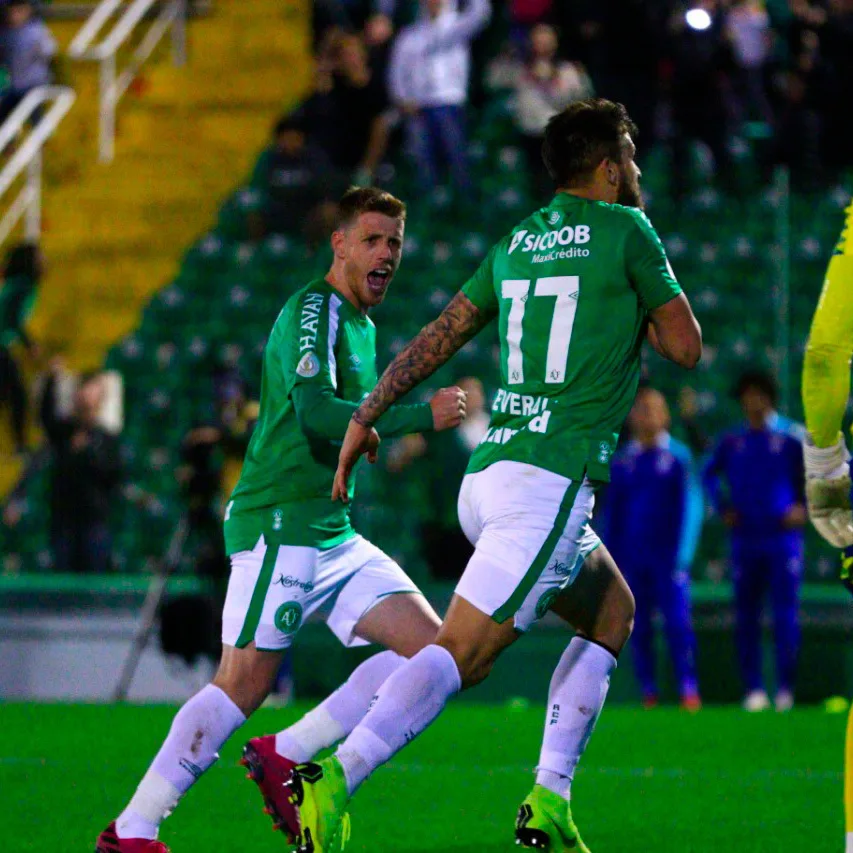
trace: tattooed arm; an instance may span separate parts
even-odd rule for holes
[[[362,403],[353,415],[353,420],[365,427],[373,426],[382,414],[397,400],[430,376],[481,330],[490,318],[484,316],[463,293],[457,293],[438,318],[423,328],[419,333],[396,357],[385,371],[372,392]]]
[[[348,503],[350,496],[349,482],[351,473],[360,456],[367,452],[373,425],[392,404],[431,375],[482,329],[491,318],[482,312],[462,293],[457,293],[438,318],[426,326],[421,331],[393,361],[385,371],[373,391],[353,414],[342,445],[331,499]]]

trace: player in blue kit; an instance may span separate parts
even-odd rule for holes
[[[695,638],[691,623],[689,590],[690,570],[702,524],[703,508],[702,492],[689,449],[669,435],[670,413],[663,395],[652,387],[641,387],[628,419],[632,439],[614,456],[600,532],[634,593],[636,610],[631,646],[634,666],[646,708],[658,703],[658,688],[655,676],[655,662],[653,618],[656,611],[662,615],[682,706],[691,711],[701,707],[695,664]]]
[[[769,592],[773,611],[777,672],[776,709],[782,711],[791,709],[799,641],[798,606],[804,559],[803,529],[806,519],[802,445],[793,425],[775,412],[777,393],[772,377],[759,371],[742,375],[735,389],[746,419],[746,425],[727,434],[717,443],[702,477],[715,509],[730,530],[732,571],[736,612],[736,641],[746,693],[743,707],[752,712],[770,707],[763,680],[761,662],[761,616],[764,597]]]

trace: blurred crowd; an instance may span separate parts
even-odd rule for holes
[[[347,183],[393,182],[393,171],[385,165],[403,148],[426,195],[446,183],[462,203],[476,194],[467,169],[467,127],[479,108],[509,93],[509,106],[537,196],[546,197],[552,189],[538,156],[543,128],[549,116],[573,101],[595,94],[623,102],[640,128],[640,155],[659,143],[670,152],[670,194],[679,202],[690,191],[694,171],[713,174],[722,190],[737,194],[745,185],[733,175],[733,157],[747,146],[755,153],[757,182],[769,182],[775,164],[788,164],[796,187],[811,190],[834,184],[853,161],[848,142],[850,119],[845,106],[853,81],[853,0],[508,0],[317,0],[315,7],[316,76],[313,91],[301,106],[276,126],[271,144],[252,180],[266,196],[266,229],[288,233],[307,231],[309,238],[323,232],[333,213],[333,201]],[[295,203],[309,203],[314,215],[294,222]]]

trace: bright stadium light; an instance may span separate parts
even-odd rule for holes
[[[692,29],[698,31],[703,31],[709,29],[712,23],[712,19],[710,15],[706,10],[699,8],[693,8],[686,12],[685,17],[687,25]]]

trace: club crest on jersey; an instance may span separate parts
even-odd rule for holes
[[[319,358],[312,352],[307,352],[301,358],[296,368],[296,374],[304,378],[312,378],[319,374],[320,368]]]
[[[553,226],[560,222],[561,214],[557,211],[552,211],[547,219],[548,223]]]

